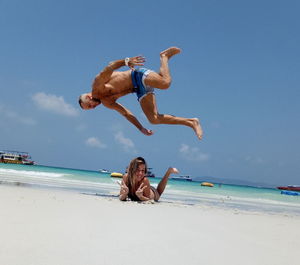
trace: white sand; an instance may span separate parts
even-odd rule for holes
[[[62,191],[0,185],[0,265],[63,265],[126,264],[131,265],[140,264],[144,265],[165,264],[189,265],[194,264],[266,265],[299,264],[300,234],[300,217],[249,213],[203,207],[173,205],[165,203],[145,204],[130,202],[121,202],[116,199],[104,198]]]

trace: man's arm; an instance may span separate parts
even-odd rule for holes
[[[142,125],[138,120],[130,111],[120,104],[116,102],[111,103],[107,104],[106,102],[102,102],[104,106],[109,107],[107,108],[113,109],[120,113],[123,116],[130,122],[139,130],[144,134],[150,136],[148,135],[152,135],[153,133],[152,131],[145,128]]]
[[[121,60],[117,60],[109,63],[96,77],[95,82],[101,82],[106,83],[110,78],[113,72],[114,71],[126,65],[132,69],[134,69],[134,66],[143,66],[145,61],[145,58],[141,56],[135,56],[137,57],[126,58]]]

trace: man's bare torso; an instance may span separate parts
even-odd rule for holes
[[[94,81],[92,88],[92,97],[101,100],[102,103],[112,103],[116,101],[117,99],[130,93],[133,93],[133,86],[131,78],[131,70],[127,70],[129,71],[114,71],[111,76],[109,80],[105,82],[101,80],[100,75],[97,75]]]

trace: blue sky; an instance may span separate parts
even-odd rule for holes
[[[169,165],[177,167],[183,175],[200,176],[212,176],[228,179],[238,179],[275,185],[284,184],[300,184],[299,134],[300,130],[300,89],[299,84],[300,60],[300,24],[299,17],[300,5],[298,1],[213,1],[118,1],[66,1],[0,0],[0,32],[1,36],[0,63],[0,149],[10,149],[30,152],[34,160],[43,165],[88,169],[106,168],[115,171],[123,171],[130,160],[137,155],[144,156],[157,175],[161,176]],[[81,111],[77,102],[79,94],[88,91],[95,76],[109,61],[142,54],[147,58],[146,67],[159,70],[159,52],[170,46],[179,46],[183,52],[170,60],[170,67],[173,79],[172,86],[166,91],[156,91],[159,112],[185,117],[199,117],[204,130],[204,139],[199,142],[189,127],[165,125],[151,125],[144,117],[134,94],[125,97],[118,101],[132,111],[146,128],[154,130],[155,134],[149,137],[145,136],[118,114],[101,106],[91,111]]]

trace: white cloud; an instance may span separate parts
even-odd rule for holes
[[[94,137],[89,137],[91,138],[88,138],[85,142],[87,146],[99,148],[103,149],[107,147],[104,143],[101,142],[98,138]]]
[[[46,94],[42,92],[41,92],[34,94],[32,97],[32,99],[39,108],[45,110],[53,112],[59,114],[67,116],[78,116],[78,110],[76,109],[71,105],[65,102],[64,98],[62,96],[58,96],[49,94]]]
[[[27,115],[17,113],[17,112],[7,109],[6,107],[0,106],[0,110],[1,116],[7,118],[11,121],[13,121],[21,124],[30,125],[36,125],[36,121],[30,117],[25,116]]]
[[[181,144],[179,151],[183,157],[187,160],[192,161],[196,161],[201,162],[206,161],[210,159],[210,155],[205,153],[200,152],[200,150],[199,149],[195,147],[191,147],[185,144]]]
[[[118,131],[120,132],[115,133],[115,140],[122,145],[123,149],[127,152],[137,153],[136,152],[135,145],[131,139],[127,138],[124,136],[122,131]]]

